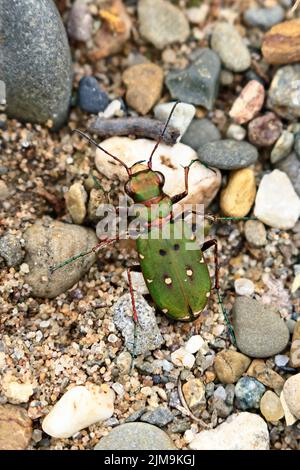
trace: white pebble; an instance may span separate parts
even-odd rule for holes
[[[207,351],[206,343],[200,335],[194,335],[188,340],[185,346],[185,350],[188,352],[193,354],[204,348],[206,353]]]
[[[213,395],[214,395],[215,398],[218,398],[224,401],[226,400],[226,391],[224,387],[222,386],[218,386],[216,390],[215,390]]]
[[[245,278],[238,278],[240,279],[236,279],[234,283],[235,291],[238,295],[245,296],[250,296],[254,293],[255,289],[254,283],[250,280]]]
[[[29,267],[27,263],[22,263],[20,267],[20,272],[23,274],[28,274],[30,272]]]
[[[120,117],[123,113],[121,109],[121,101],[119,100],[113,100],[106,108],[103,113],[101,113],[103,117],[107,119],[112,118],[115,116],[116,116]]]
[[[179,367],[183,367],[192,368],[195,362],[195,358],[193,354],[187,352],[185,348],[182,347],[172,353],[171,356],[172,363]]]
[[[174,127],[180,131],[180,137],[178,140],[183,136],[190,124],[195,114],[196,109],[193,105],[186,103],[179,103],[176,107],[171,118],[170,122],[170,126]],[[154,114],[157,119],[163,122],[166,122],[175,103],[176,102],[169,102],[156,105],[154,109]]]
[[[254,214],[259,220],[272,227],[282,229],[290,229],[294,227],[300,215],[300,199],[296,193],[288,176],[282,171],[275,169],[269,174],[264,176],[262,179],[257,192],[255,205]]]
[[[4,395],[10,403],[14,404],[27,403],[30,397],[34,393],[34,389],[33,384],[27,381],[23,383],[19,382],[17,378],[8,372],[2,378],[2,390]]]
[[[189,8],[186,10],[186,14],[190,23],[195,24],[199,24],[204,22],[209,12],[210,7],[206,4],[202,4],[201,6],[197,7],[193,7]]]
[[[85,386],[77,386],[67,391],[62,397],[54,406],[50,412],[45,418],[42,424],[43,431],[53,437],[60,438],[69,438],[77,432],[97,422],[106,420],[112,416],[114,411],[114,402],[115,394],[106,384],[99,386],[92,384],[88,384]]]
[[[279,354],[275,356],[275,363],[277,367],[283,367],[287,365],[289,361],[289,357],[285,355],[284,355]]]
[[[235,124],[230,124],[230,126],[228,127],[226,135],[228,139],[235,139],[233,140],[241,141],[245,139],[246,135],[246,129],[243,127],[239,125]]]

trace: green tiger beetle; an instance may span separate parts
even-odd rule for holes
[[[110,157],[121,164],[127,170],[128,178],[124,188],[127,195],[136,203],[150,210],[155,203],[158,208],[158,212],[148,210],[146,220],[149,235],[145,238],[139,236],[136,241],[136,246],[143,276],[148,289],[154,303],[158,309],[172,319],[182,321],[193,321],[198,317],[205,307],[211,294],[211,281],[207,265],[203,253],[210,248],[214,247],[215,275],[215,281],[214,286],[232,341],[235,342],[234,333],[220,295],[218,253],[217,239],[212,239],[204,242],[200,249],[191,227],[174,216],[173,206],[188,195],[188,177],[190,168],[194,161],[188,166],[184,167],[185,190],[181,193],[171,197],[164,193],[163,187],[165,179],[163,173],[152,170],[152,162],[154,154],[163,137],[178,101],[173,107],[162,132],[153,149],[147,164],[136,163],[130,168],[119,158],[111,154],[79,129],[75,131]],[[119,239],[117,238],[103,240],[90,250],[77,255],[52,268],[52,272],[82,257],[97,251],[101,248]],[[127,269],[128,277],[135,327],[138,319],[133,291],[130,268]],[[225,217],[205,216],[209,221],[222,220],[248,220],[252,217]],[[169,237],[165,238],[159,237],[163,229],[168,229]],[[180,223],[182,236],[179,240],[176,235]],[[186,249],[188,243],[197,245],[190,247]]]

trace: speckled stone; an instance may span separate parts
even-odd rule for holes
[[[238,297],[235,302],[233,309],[233,324],[238,348],[245,354],[251,357],[255,357],[262,358],[274,355],[282,351],[288,343],[289,339],[289,331],[287,327],[277,311],[271,306],[262,304],[256,300],[246,297]]]
[[[96,445],[95,450],[173,450],[177,449],[168,435],[168,434],[157,427],[147,423],[126,423],[114,428],[108,435],[101,438],[100,442]]]
[[[0,4],[0,35],[2,39],[0,45],[0,54],[2,58],[0,72],[0,79],[6,83],[7,103],[7,112],[9,116],[26,122],[44,123],[51,119],[56,129],[66,121],[71,97],[72,77],[70,52],[65,30],[55,4],[52,0],[2,0]]]
[[[263,395],[265,391],[265,386],[254,378],[250,377],[242,377],[237,383],[235,388],[236,404],[239,409],[245,410],[253,408],[259,408],[260,400]]]
[[[288,65],[280,67],[275,73],[268,92],[268,106],[277,114],[289,120],[293,120],[296,118],[300,117],[300,101],[299,97],[300,83],[300,64],[295,64],[293,65]]]
[[[257,149],[252,145],[247,142],[240,142],[233,140],[227,139],[225,140],[221,140],[214,142],[210,142],[199,147],[198,151],[198,155],[201,162],[207,165],[225,170],[233,170],[243,168],[255,163],[258,157]]]

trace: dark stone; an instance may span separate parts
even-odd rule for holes
[[[202,145],[207,144],[205,143],[217,141],[221,139],[221,134],[219,130],[209,119],[204,118],[202,119],[194,119],[191,123],[181,140],[181,142],[191,147],[196,150]]]
[[[276,164],[276,168],[286,173],[290,179],[296,192],[299,196],[300,198],[300,161],[299,156],[297,159],[297,154],[294,152],[287,157],[281,160]]]
[[[58,11],[52,0],[1,0],[0,5],[0,63],[0,80],[4,81],[6,85],[7,114],[11,117],[27,122],[42,123],[52,120],[54,129],[59,128],[67,119],[71,96],[72,80],[71,57],[65,30]]]
[[[78,103],[80,108],[84,111],[88,113],[97,114],[104,111],[108,105],[110,101],[108,96],[106,92],[101,89],[97,81],[94,77],[83,77],[80,81],[79,85],[78,96]]]
[[[244,16],[244,20],[246,24],[255,27],[257,27],[265,31],[266,31],[276,24],[281,22],[285,16],[285,11],[281,6],[277,5],[269,8],[250,8],[245,11]]]
[[[197,152],[201,162],[209,166],[210,166],[225,170],[232,170],[247,167],[256,162],[258,155],[257,149],[252,145],[246,142],[241,142],[228,139],[208,143],[200,147]]]

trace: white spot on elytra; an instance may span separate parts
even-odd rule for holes
[[[187,269],[186,272],[187,276],[192,276],[193,275],[193,271],[191,269]]]
[[[153,282],[153,279],[147,279],[147,281],[149,284]]]
[[[165,282],[168,286],[169,285],[172,283],[172,279],[168,277],[166,279],[165,277]]]
[[[202,257],[200,260],[200,263],[204,263],[204,259]]]
[[[210,292],[207,292],[206,295],[207,298],[210,297]]]
[[[168,313],[168,309],[162,309],[163,314],[164,313]]]
[[[144,255],[143,256],[140,252],[139,257],[140,259],[144,259],[145,258]]]

